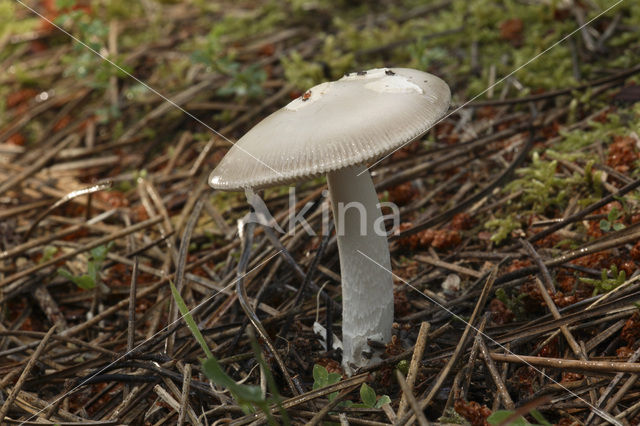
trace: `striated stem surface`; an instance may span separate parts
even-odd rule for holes
[[[378,198],[370,174],[366,171],[359,176],[357,175],[366,169],[361,165],[329,173],[327,177],[335,224],[341,269],[343,318],[342,328],[343,338],[343,365],[348,373],[367,364],[369,360],[361,355],[363,351],[369,352],[367,338],[385,343],[390,340],[393,317],[393,289],[390,260],[387,238],[382,221]],[[358,250],[376,262],[376,263],[359,253]]]

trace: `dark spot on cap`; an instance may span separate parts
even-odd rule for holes
[[[301,97],[302,101],[308,101],[306,100],[310,99],[312,93],[311,90],[307,90]]]
[[[391,70],[385,70],[385,74],[391,76],[396,75],[396,73]]]
[[[357,74],[359,76],[366,75],[367,73],[367,71],[358,71]]]

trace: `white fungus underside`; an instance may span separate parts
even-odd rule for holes
[[[209,177],[211,187],[228,190],[239,190],[245,188],[261,188],[303,180],[346,167],[371,161],[422,135],[445,113],[449,105],[450,93],[448,86],[439,78],[423,72],[407,69],[389,69],[396,75],[387,75],[384,69],[370,71],[365,76],[352,74],[337,81],[313,87],[307,101],[298,99],[264,119],[237,141]]]

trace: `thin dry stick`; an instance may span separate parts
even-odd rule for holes
[[[85,245],[73,251],[54,258],[50,260],[31,267],[5,278],[4,280],[0,281],[0,288],[1,288],[21,278],[33,275],[36,272],[48,267],[56,264],[61,261],[66,260],[91,249],[127,235],[136,232],[154,224],[162,221],[162,216],[157,216],[129,227],[123,229],[101,238],[96,239]]]
[[[638,402],[629,407],[621,412],[617,415],[614,417],[617,419],[621,419],[625,418],[630,414],[639,409],[640,409],[640,401],[638,401]]]
[[[42,167],[55,157],[59,152],[73,141],[76,141],[80,138],[74,134],[69,136],[54,148],[45,152],[31,165],[7,180],[4,183],[0,184],[0,195],[3,194],[14,186],[18,184],[23,180],[39,171]]]
[[[396,377],[399,384],[402,390],[402,400],[407,400],[420,426],[428,426],[429,424],[423,412],[413,394],[412,388],[409,385],[405,380],[402,374],[399,370],[396,370]],[[397,413],[400,415],[400,412]]]
[[[332,400],[321,409],[317,414],[312,417],[310,421],[305,424],[305,426],[314,426],[320,423],[326,415],[346,397],[355,387],[351,387],[343,390]]]
[[[56,328],[54,324],[43,338],[35,351],[29,360],[17,382],[12,389],[4,403],[0,409],[0,423],[1,425],[9,409],[15,400],[28,376],[29,376],[31,370],[47,345],[49,339],[52,335]]]
[[[489,355],[489,351],[483,339],[482,335],[478,333],[476,336],[476,340],[478,341],[479,347],[488,369],[491,376],[497,388],[499,394],[502,399],[505,408],[512,411],[515,407],[515,404],[510,396],[494,362]]]
[[[180,405],[180,410],[178,419],[177,426],[182,426],[185,416],[189,402],[188,403],[190,385],[191,381],[191,364],[186,364],[184,368],[183,384]]]
[[[158,396],[174,410],[174,411],[179,412],[180,410],[180,406],[179,402],[175,400],[172,395],[161,386],[158,384],[154,386],[154,390]]]
[[[204,203],[204,199],[202,196],[197,202],[184,230],[180,246],[175,276],[175,287],[178,292],[182,293],[186,260],[193,230],[198,219]],[[168,355],[172,355],[175,341],[175,333],[167,337],[165,344],[165,349]],[[170,324],[176,321],[178,314],[176,303],[171,303],[169,308],[168,323]]]
[[[367,381],[369,375],[365,373],[366,374],[360,374],[344,380],[339,381],[338,383],[310,391],[285,400],[281,404],[283,408],[289,410],[299,405],[304,404],[317,398],[328,395],[334,392],[343,390],[343,389],[356,387]],[[239,426],[251,423],[255,421],[264,421],[266,417],[263,412],[259,414],[255,413],[236,420],[233,424]],[[272,413],[274,413],[279,409],[276,405],[270,408]]]
[[[479,191],[449,209],[398,234],[393,235],[390,239],[393,240],[415,234],[420,231],[437,225],[449,219],[466,208],[471,206],[481,199],[490,194],[492,190],[503,183],[526,158],[530,149],[532,148],[535,137],[534,126],[525,126],[530,129],[530,136],[513,162],[488,184]]]
[[[119,27],[117,19],[112,19],[109,23],[108,45],[109,57],[113,58],[117,58],[118,52],[118,39]],[[112,108],[117,110],[118,106],[118,76],[114,74],[109,77],[109,85],[107,91],[107,96]]]
[[[470,388],[473,370],[479,351],[479,340],[474,338],[474,343],[471,349],[469,357],[467,364],[464,369],[465,377],[460,394],[460,398],[467,400],[467,393]],[[484,333],[484,332],[489,316],[486,312],[482,319],[477,328],[477,335]],[[447,406],[450,406],[450,400],[447,401]]]
[[[584,245],[575,250],[568,252],[544,263],[548,267],[553,267],[562,265],[574,259],[584,257],[588,255],[633,242],[635,243],[640,237],[640,224],[637,223],[621,230],[612,232],[608,235],[593,242]],[[538,266],[530,266],[506,273],[497,278],[496,284],[500,284],[514,280],[534,273],[538,271]]]
[[[389,423],[372,420],[365,419],[361,416],[355,417],[359,414],[355,414],[354,416],[348,417],[345,414],[345,419],[346,425],[352,425],[375,426],[389,426]],[[301,416],[312,417],[317,413],[309,411],[303,410],[295,410],[293,413]],[[335,422],[340,422],[340,415],[332,414],[328,414],[324,417],[328,420]],[[255,425],[261,425],[266,423],[263,421],[260,423],[255,423]],[[231,426],[236,426],[236,423],[231,423]]]
[[[17,369],[13,369],[1,379],[0,380],[0,389],[5,389],[5,388],[13,379],[19,372],[19,370]]]
[[[165,175],[169,175],[173,169],[178,158],[182,152],[187,143],[189,143],[192,139],[192,134],[188,131],[183,133],[179,139],[178,143],[162,173]]]
[[[25,232],[24,240],[28,240],[35,227],[47,216],[54,210],[72,200],[80,196],[87,195],[88,197],[87,204],[87,214],[90,214],[91,194],[97,192],[107,190],[112,187],[112,182],[105,182],[88,187],[73,191],[68,193],[57,201],[43,212],[38,215],[33,221],[26,233]],[[87,216],[86,221],[90,220]]]
[[[127,340],[127,352],[131,352],[133,350],[135,343],[135,313],[136,301],[137,283],[138,267],[139,263],[138,256],[135,255],[132,270],[129,297],[128,317]],[[130,390],[129,386],[127,384],[124,388],[123,398],[125,399]]]
[[[619,389],[617,393],[608,401],[605,407],[605,411],[610,412],[614,407],[629,391],[633,385],[637,382],[639,375],[637,374],[631,374],[625,382]]]
[[[623,377],[625,373],[618,373],[611,381],[603,392],[595,405],[600,408],[605,400],[609,400],[605,407],[605,411],[610,412],[613,407],[619,400],[619,398],[611,398],[614,400],[609,399],[610,395]],[[628,388],[628,383],[634,383],[637,378],[637,374],[632,374],[627,380],[627,381],[616,395],[616,396],[622,396],[621,392],[623,388]],[[635,363],[640,357],[640,348],[638,348],[627,361],[629,363]],[[594,418],[594,413],[591,412],[584,424],[588,426]]]
[[[117,312],[118,312],[128,306],[130,299],[128,298],[124,298],[112,306],[104,310],[90,319],[82,323],[65,330],[62,334],[67,337],[74,335],[83,331]],[[167,283],[169,278],[165,278],[144,288],[137,294],[138,298],[146,297],[154,292]]]
[[[534,248],[529,241],[525,240],[520,240],[523,247],[527,250],[529,254],[534,260],[539,269],[539,271],[546,286],[548,290],[551,290],[554,294],[556,291],[555,286],[552,279],[548,269],[546,267],[541,257]]]
[[[437,267],[445,269],[465,275],[467,275],[477,279],[482,276],[482,272],[481,272],[468,268],[451,263],[440,260],[434,259],[430,257],[417,255],[414,259]]]
[[[391,403],[386,403],[381,406],[381,408],[391,423],[395,423],[397,416],[390,404]]]
[[[236,282],[236,287],[237,297],[241,307],[271,352],[282,372],[286,382],[291,390],[293,395],[298,395],[299,393],[294,384],[287,368],[259,319],[248,302],[246,291],[244,284],[247,266],[249,262],[250,254],[253,240],[254,226],[253,222],[245,225],[245,237],[243,241],[244,245],[240,261],[238,263],[237,272],[238,278]]]
[[[413,392],[413,388],[422,357],[426,346],[428,332],[430,328],[430,324],[427,322],[422,322],[419,331],[413,354],[407,376],[406,381],[407,386],[410,392]],[[407,400],[404,393],[403,393],[397,412],[397,417],[402,417],[407,407]]]
[[[462,381],[465,374],[465,368],[460,368],[454,377],[452,382],[451,389],[449,393],[442,412],[445,413],[450,409],[455,400],[460,399],[461,392],[460,391],[460,384]],[[468,367],[473,364],[467,363]],[[475,338],[474,341],[474,346],[477,347],[475,344]]]
[[[530,254],[534,259],[545,282],[547,289],[538,278],[534,280],[543,299],[554,319],[561,321],[562,317],[553,301],[548,293],[547,288],[551,289],[555,291],[550,274],[546,266],[531,244],[526,240],[521,240],[521,244],[528,250]],[[565,337],[576,357],[586,360],[586,353],[585,355],[566,325],[561,325],[560,329]]]
[[[495,361],[506,362],[521,364],[529,364],[536,367],[546,367],[560,369],[589,371],[595,372],[620,373],[618,372],[640,373],[640,363],[631,363],[611,361],[596,361],[570,360],[558,358],[539,357],[535,356],[515,355],[500,354],[492,352],[489,354]]]
[[[0,252],[0,260],[7,258],[10,258],[32,248],[44,245],[50,242],[71,234],[76,232],[83,228],[86,224],[80,224],[78,225],[74,225],[64,229],[54,234],[48,234],[38,238],[27,241],[8,250]]]
[[[72,338],[60,335],[55,335],[51,338],[55,340],[84,348],[88,350],[97,352],[105,355],[111,357],[117,354],[117,353],[105,348],[91,344],[80,339]],[[0,336],[11,336],[16,335],[34,338],[41,338],[47,333],[21,330],[0,330]],[[14,353],[18,353],[30,348],[36,347],[39,342],[33,342],[26,344],[0,352],[0,356],[5,356]],[[0,380],[0,390],[2,387],[2,383]]]
[[[488,277],[484,287],[472,314],[468,321],[459,343],[447,364],[441,371],[432,387],[426,397],[420,403],[420,409],[423,410],[427,407],[442,385],[451,370],[462,354],[466,345],[466,341],[476,319],[484,307],[495,281],[499,265],[496,265]],[[414,416],[410,416],[407,414],[397,422],[397,426],[401,426],[414,420]]]
[[[151,388],[152,384],[143,384],[132,389],[132,390],[112,412],[108,416],[108,420],[113,421],[120,418],[127,412],[129,407],[137,400]]]
[[[135,256],[132,271],[129,298],[128,321],[127,349],[128,353],[133,350],[135,341],[135,315],[136,297],[137,285],[138,267],[139,263],[138,256]]]

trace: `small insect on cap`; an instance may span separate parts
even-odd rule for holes
[[[436,76],[417,70],[401,68],[381,68],[347,74],[337,81],[319,84],[260,122],[236,142],[209,177],[211,187],[228,190],[240,190],[246,188],[262,188],[304,180],[346,167],[365,163],[380,157],[425,133],[449,109],[450,91],[446,83]]]

